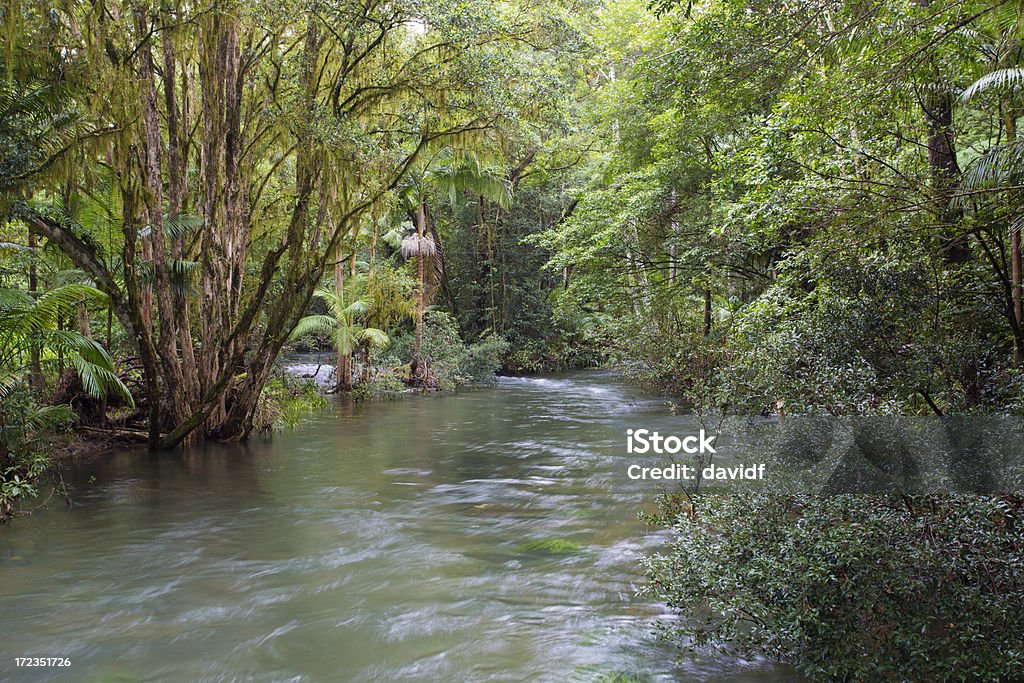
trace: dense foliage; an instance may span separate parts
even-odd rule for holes
[[[1024,2],[1020,0],[622,0],[422,0],[386,3],[375,0],[109,0],[104,2],[4,3],[0,18],[0,522],[38,491],[55,435],[70,426],[145,441],[152,450],[211,440],[241,441],[325,403],[316,386],[282,375],[278,358],[287,349],[333,350],[334,390],[363,398],[456,387],[514,373],[614,363],[631,378],[684,399],[697,411],[721,413],[938,414],[1024,411],[1024,315],[1020,234],[1024,221],[1024,143],[1016,134],[1024,99]],[[671,548],[648,562],[654,596],[705,621],[682,620],[671,634],[682,641],[739,647],[787,660],[815,677],[955,680],[1008,678],[1022,665],[1020,502],[1015,498],[792,498],[739,496],[667,502],[660,521],[674,530]]]
[[[1024,502],[1018,497],[783,497],[754,494],[703,497],[696,505],[671,495],[663,500],[659,522],[673,529],[668,550],[647,560],[650,594],[685,614],[666,627],[670,636],[691,646],[727,644],[748,655],[765,655],[788,662],[814,680],[952,681],[1015,680],[1024,664],[1024,616],[1018,606],[1024,601]]]
[[[440,239],[427,217],[435,205],[467,191],[507,208],[510,182],[476,159],[504,159],[505,145],[521,144],[520,129],[545,130],[546,95],[572,62],[580,40],[572,19],[577,3],[503,3],[434,1],[396,4],[362,0],[173,3],[128,0],[111,3],[76,3],[45,8],[23,3],[5,5],[0,140],[4,223],[14,242],[33,251],[42,240],[102,292],[106,300],[81,314],[82,325],[105,313],[108,343],[118,338],[141,381],[137,397],[151,449],[205,438],[246,439],[276,359],[318,292],[345,293],[345,280],[393,265],[413,268],[418,282],[412,322],[421,337],[423,315],[437,286],[431,257],[441,254]],[[340,363],[349,370],[362,342],[382,345],[388,331],[362,322],[350,302],[332,307]],[[398,234],[402,261],[391,264],[385,234]],[[424,380],[418,340],[411,366],[416,380]],[[15,283],[35,293],[37,282],[25,271]],[[339,373],[339,390],[351,389],[347,371]]]
[[[598,104],[588,113],[601,141],[586,173],[578,176],[578,205],[532,243],[555,252],[547,267],[564,280],[555,311],[563,319],[597,311],[620,360],[633,375],[687,396],[699,408],[767,412],[783,401],[790,409],[838,413],[959,412],[1022,405],[1019,211],[1017,116],[1020,109],[1022,6],[1010,1],[762,2],[706,0],[659,3],[654,14],[642,3],[618,3],[603,10],[592,79]]]

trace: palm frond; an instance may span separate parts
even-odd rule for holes
[[[993,25],[997,32],[1011,35],[1015,35],[1019,38],[1024,38],[1022,34],[1024,31],[1024,6],[1018,1],[1004,2],[993,3],[992,11],[992,19]]]
[[[100,398],[109,393],[113,393],[121,397],[129,406],[134,407],[134,400],[129,390],[111,369],[88,361],[80,355],[71,356],[71,361],[81,379],[82,385],[86,392],[93,397]]]
[[[34,430],[52,430],[56,428],[67,426],[74,422],[77,417],[69,405],[57,405],[55,406],[40,406],[27,411],[23,416],[24,421]]]
[[[334,329],[338,326],[338,322],[334,317],[326,315],[312,315],[301,318],[289,336],[289,340],[295,340],[312,334],[325,333],[332,333]]]
[[[21,381],[21,376],[7,368],[0,367],[0,401],[4,401]]]
[[[18,310],[31,307],[35,302],[28,293],[18,289],[0,288],[0,314],[5,309],[14,309]]]
[[[398,227],[388,231],[379,237],[387,245],[394,249],[400,249],[405,234],[412,226],[411,222],[407,221]]]
[[[49,330],[44,335],[47,347],[53,349],[59,349],[82,358],[86,362],[112,369],[112,361],[103,346],[96,341],[76,331],[64,330]]]
[[[964,103],[971,101],[978,94],[991,89],[1008,90],[1024,83],[1024,69],[1013,67],[1015,68],[1000,69],[987,74],[974,82],[962,92],[961,98]]]
[[[419,236],[414,234],[408,236],[402,241],[400,250],[403,258],[409,259],[415,256],[422,255],[427,258],[432,257],[436,250],[436,247],[433,238],[429,235]]]
[[[190,214],[164,215],[164,228],[166,233],[170,236],[175,238],[192,236],[202,228],[204,223],[202,217]]]
[[[964,173],[961,180],[961,187],[968,192],[1016,183],[1021,177],[1024,170],[1024,140],[994,147],[974,161]],[[963,203],[970,195],[966,194],[957,197],[955,201]]]
[[[80,283],[72,283],[55,288],[44,293],[34,302],[27,293],[15,294],[13,290],[0,290],[0,328],[25,334],[43,331],[56,326],[56,321],[83,300],[91,298],[103,298],[104,294],[92,286]]]
[[[198,290],[193,286],[200,272],[200,263],[192,260],[178,259],[168,259],[167,262],[170,285],[172,290],[175,294],[184,298],[198,296]]]
[[[370,302],[365,299],[358,299],[351,303],[342,310],[342,314],[344,318],[349,319],[368,313],[370,309]]]
[[[375,328],[365,328],[360,333],[360,340],[367,342],[370,346],[380,348],[387,347],[390,343],[390,338],[386,333],[379,329]]]
[[[334,319],[338,320],[343,317],[344,304],[342,300],[333,290],[325,288],[318,288],[314,293],[314,297],[323,300]]]
[[[357,348],[360,337],[361,328],[356,325],[338,325],[333,334],[333,344],[338,353],[345,355],[352,354]]]
[[[75,283],[85,284],[94,287],[94,282],[84,270],[76,268],[72,269],[64,269],[54,273],[51,279],[52,286],[62,286],[68,284],[77,284]]]

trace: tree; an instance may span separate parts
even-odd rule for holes
[[[431,191],[440,192],[454,205],[460,190],[495,202],[507,208],[511,202],[511,194],[505,182],[495,170],[482,164],[479,155],[471,150],[444,148],[411,170],[409,180],[402,193],[406,208],[414,214],[415,234],[406,237],[400,246],[403,258],[416,258],[418,279],[420,283],[416,320],[415,344],[412,365],[413,375],[422,379],[423,373],[421,356],[424,313],[426,309],[428,284],[425,264],[428,259],[434,260],[434,271],[443,283],[445,276],[444,257],[437,232],[430,220],[427,204]]]
[[[391,342],[385,331],[364,325],[372,304],[365,291],[365,279],[361,276],[349,277],[342,290],[342,295],[326,289],[318,289],[313,295],[327,304],[330,315],[319,314],[302,317],[289,337],[294,340],[312,334],[329,334],[338,356],[338,362],[336,366],[336,391],[348,391],[352,390],[353,356],[360,348],[384,348]]]
[[[252,415],[274,360],[304,311],[341,244],[354,243],[362,220],[399,184],[424,150],[493,126],[506,113],[498,103],[508,47],[537,33],[541,15],[480,3],[429,2],[413,8],[358,0],[324,0],[313,3],[212,1],[193,6],[139,1],[117,2],[101,13],[79,5],[58,8],[46,16],[26,9],[7,18],[19,35],[47,35],[63,49],[31,53],[44,70],[85,86],[76,94],[86,117],[107,134],[86,152],[73,184],[88,184],[93,167],[106,163],[115,169],[121,209],[120,278],[60,212],[21,207],[33,230],[59,246],[107,294],[117,318],[137,348],[145,379],[150,447],[166,447],[197,438],[244,439],[252,428]],[[192,301],[174,288],[175,267],[196,262],[198,298]],[[188,214],[200,217],[204,226],[191,236],[172,227]]]

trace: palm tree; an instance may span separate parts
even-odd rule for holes
[[[102,398],[109,392],[121,396],[129,406],[135,407],[131,393],[115,373],[110,357],[101,345],[80,332],[58,329],[58,321],[63,320],[87,298],[102,298],[103,294],[90,286],[78,282],[57,287],[35,298],[22,290],[0,289],[0,522],[12,514],[14,500],[35,495],[34,481],[46,468],[48,462],[34,442],[36,435],[74,420],[74,413],[69,405],[39,406],[32,397],[26,381],[26,363],[30,373],[54,362],[56,354],[69,359],[77,372],[84,390],[93,397]]]
[[[964,103],[969,103],[981,94],[993,90],[997,92],[1005,133],[1005,142],[992,148],[978,158],[962,179],[962,187],[969,196],[972,191],[1018,186],[1024,178],[1024,141],[1018,140],[1016,133],[1017,119],[1021,112],[1020,97],[1024,81],[1024,70],[1020,66],[1024,33],[1024,0],[1011,0],[1007,2],[994,2],[989,33],[992,39],[990,71],[982,76],[964,90],[961,96]],[[1008,226],[1010,259],[1009,290],[1010,323],[1014,333],[1014,356],[1016,364],[1024,364],[1024,270],[1022,266],[1021,231],[1024,216],[1012,216]]]
[[[20,84],[5,76],[0,81],[0,181],[0,195],[13,195],[25,187],[32,178],[54,167],[57,161],[71,149],[82,134],[82,116],[63,87],[39,82]],[[101,134],[94,131],[86,135],[93,136]]]
[[[445,148],[409,172],[410,181],[401,194],[407,209],[415,213],[415,234],[408,235],[401,243],[401,255],[407,259],[416,256],[418,279],[420,283],[416,316],[415,343],[411,369],[414,378],[423,376],[421,359],[423,320],[427,297],[426,258],[441,260],[443,252],[435,231],[429,229],[427,201],[433,190],[447,195],[451,204],[455,207],[460,189],[492,201],[507,209],[511,202],[511,193],[502,173],[495,168],[484,164],[473,150],[457,150]],[[435,261],[435,270],[443,272],[443,262],[439,265]]]
[[[325,302],[330,314],[316,314],[301,318],[290,336],[292,340],[315,333],[326,333],[331,335],[333,345],[338,355],[336,370],[336,391],[350,391],[352,387],[353,354],[360,348],[386,347],[390,342],[388,335],[380,329],[364,326],[363,321],[370,310],[371,302],[365,294],[365,278],[359,274],[349,278],[342,288],[340,294],[325,288],[316,289],[315,296]]]
[[[84,300],[90,298],[104,299],[102,292],[86,284],[74,283],[61,286],[44,293],[37,300],[21,290],[0,289],[0,403],[23,379],[24,359],[30,355],[33,345],[52,355],[59,352],[66,355],[78,373],[85,391],[94,397],[101,398],[109,392],[117,394],[130,405],[135,406],[130,392],[114,372],[112,361],[104,348],[97,342],[79,332],[57,329],[57,323]]]

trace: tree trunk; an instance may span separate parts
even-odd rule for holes
[[[369,381],[371,373],[372,353],[372,346],[368,343],[364,342],[361,346],[362,366],[360,376],[360,382],[365,385]]]
[[[339,348],[337,352],[335,387],[336,392],[348,392],[352,390],[352,353],[343,353]],[[335,255],[335,293],[342,305],[346,303],[344,297],[345,272],[342,249],[343,243],[339,242]]]
[[[421,199],[419,203],[417,215],[417,233],[418,237],[417,252],[417,268],[419,284],[413,364],[413,371],[419,373],[422,360],[421,356],[425,305],[425,292],[426,288],[425,275],[425,260],[422,247],[425,231],[425,202]]]
[[[704,288],[704,336],[706,337],[710,336],[712,325],[712,293],[710,288]]]
[[[157,352],[153,343],[151,331],[144,318],[138,283],[140,279],[137,267],[136,251],[138,227],[133,218],[136,212],[133,190],[122,186],[123,224],[124,243],[122,254],[127,316],[130,323],[124,327],[133,332],[143,367],[144,388],[149,409],[148,444],[150,450],[155,450],[161,445],[161,412],[160,365]]]
[[[350,392],[353,387],[352,381],[353,367],[353,357],[352,353],[346,354],[339,353],[338,356],[336,370],[336,392]]]
[[[182,90],[183,106],[179,109],[176,87],[177,73],[177,63],[175,48],[176,24],[167,17],[167,10],[164,6],[161,16],[166,26],[162,32],[163,80],[167,128],[167,184],[168,214],[179,219],[188,212],[188,142],[183,129],[182,121],[183,111],[187,125],[187,105],[188,85],[185,81],[187,70],[182,68],[183,85]],[[180,352],[182,377],[184,384],[183,391],[190,406],[198,402],[200,397],[200,384],[191,328],[188,299],[184,293],[174,291],[171,302]],[[171,258],[181,261],[186,258],[186,236],[182,230],[171,238],[170,251]]]
[[[29,383],[35,393],[43,391],[43,375],[41,365],[40,349],[39,344],[33,341],[30,346]],[[36,237],[35,230],[29,225],[28,232],[28,247],[31,251],[29,266],[29,292],[34,301],[38,292],[38,274],[36,262]]]
[[[167,259],[168,254],[164,236],[163,199],[163,146],[155,84],[155,71],[152,55],[152,44],[147,40],[139,51],[139,69],[143,108],[143,159],[144,197],[149,218],[149,238],[144,241],[145,254],[152,264],[159,312],[159,328],[158,347],[162,370],[164,387],[169,399],[167,407],[175,424],[185,421],[191,412],[190,403],[198,397],[189,395],[178,354],[179,332],[177,326],[179,317],[175,312],[176,305],[172,294]],[[136,22],[140,35],[147,35],[148,21],[141,8],[136,15]],[[144,315],[151,315],[149,311],[152,305],[150,288],[147,284],[141,300]],[[147,317],[147,327],[152,323]]]
[[[92,338],[90,323],[87,308],[84,302],[80,302],[76,307],[76,325],[79,333],[88,338]]]
[[[936,204],[936,213],[943,230],[942,237],[944,256],[948,263],[962,263],[969,259],[970,253],[966,235],[958,229],[957,224],[961,216],[961,211],[951,203],[961,171],[957,159],[953,121],[954,102],[952,93],[942,89],[941,79],[937,79],[928,89],[923,104],[927,125],[928,158],[932,179],[932,189]]]
[[[1024,329],[1024,305],[1022,305],[1022,260],[1020,230],[1021,217],[1015,217],[1010,220],[1009,241],[1011,268],[1011,292],[1013,316],[1017,324],[1017,330]],[[1008,98],[1004,103],[1007,144],[1013,144],[1016,140],[1016,112]],[[1020,366],[1024,361],[1024,339],[1018,333],[1014,338],[1014,354],[1015,362]]]

